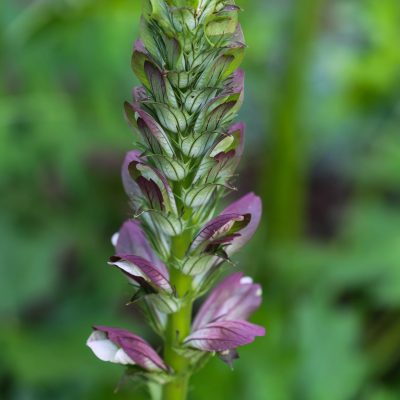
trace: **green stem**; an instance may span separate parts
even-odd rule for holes
[[[298,239],[302,232],[303,228],[305,209],[305,193],[304,189],[306,182],[307,157],[305,144],[306,138],[305,133],[302,129],[302,104],[306,91],[306,79],[309,69],[309,55],[318,37],[318,24],[320,20],[320,12],[325,0],[295,0],[294,4],[292,18],[290,22],[291,31],[290,40],[290,47],[286,56],[286,68],[280,81],[274,112],[274,118],[270,130],[272,135],[271,142],[271,156],[266,158],[266,168],[269,177],[263,181],[263,196],[265,200],[268,225],[268,234],[270,242],[292,242]]]
[[[188,369],[189,365],[189,360],[177,353],[174,349],[190,332],[192,308],[192,302],[188,301],[176,313],[169,315],[166,329],[165,338],[164,359],[169,366],[172,367],[176,375],[175,379],[169,383],[165,384],[163,391],[163,400],[185,400],[187,396],[189,375]],[[192,278],[183,274],[174,268],[170,268],[170,277],[171,283],[175,286],[178,297],[183,297],[190,290]],[[172,240],[171,255],[179,259],[183,258],[190,243],[191,239],[190,231],[186,231],[182,235],[174,237]]]

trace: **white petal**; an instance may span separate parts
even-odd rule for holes
[[[127,261],[121,260],[120,261],[114,262],[109,262],[109,264],[114,265],[118,267],[122,270],[134,276],[141,277],[145,279],[147,281],[149,281],[148,277],[144,274],[140,268],[136,267],[136,265]]]
[[[114,362],[115,356],[118,350],[118,348],[113,342],[109,340],[104,332],[94,331],[90,336],[87,341],[87,345],[91,348],[94,353],[100,360]]]
[[[119,232],[116,232],[116,233],[112,235],[111,240],[112,245],[115,247],[116,247],[118,240],[119,236]]]
[[[250,277],[245,276],[240,279],[240,284],[251,284],[253,283],[253,279]]]
[[[110,340],[107,337],[106,333],[99,331],[94,331],[90,336],[87,341],[87,345],[91,348],[94,353],[100,360],[125,365],[129,364],[134,365],[134,361],[130,358],[122,348],[120,348]]]
[[[121,347],[116,353],[113,362],[125,365],[129,364],[133,365],[135,364],[134,362],[126,353]]]
[[[158,370],[161,368],[147,357],[145,360],[144,358],[144,364],[145,368],[151,371],[154,370]]]

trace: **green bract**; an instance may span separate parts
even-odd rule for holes
[[[212,208],[217,198],[228,188],[242,151],[243,127],[239,135],[229,131],[231,122],[236,115],[243,100],[243,72],[237,69],[242,60],[245,46],[242,32],[237,20],[240,9],[233,1],[173,1],[145,0],[140,27],[140,39],[135,44],[132,59],[132,69],[143,86],[134,89],[134,103],[125,103],[125,111],[128,119],[140,135],[147,162],[162,173],[169,182],[179,182],[180,190],[178,204],[189,208],[190,214],[196,217],[196,223],[200,224],[208,218],[200,211]],[[183,225],[188,225],[194,221],[183,221]]]

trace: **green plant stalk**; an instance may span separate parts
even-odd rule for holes
[[[263,181],[263,195],[266,200],[268,227],[268,234],[270,242],[293,242],[302,234],[305,210],[305,195],[307,160],[306,147],[304,143],[306,139],[302,127],[302,114],[301,105],[306,89],[305,82],[309,67],[309,55],[317,38],[321,9],[325,0],[295,0],[291,21],[290,48],[286,57],[286,69],[281,78],[279,94],[274,112],[275,117],[270,130],[272,135],[271,151],[266,167],[268,178]]]
[[[190,360],[178,354],[174,349],[175,345],[190,333],[192,308],[192,301],[188,300],[186,304],[183,305],[179,311],[169,316],[165,336],[164,361],[173,368],[176,376],[172,381],[164,385],[163,390],[163,400],[185,400],[187,396],[189,375],[188,369]],[[191,287],[192,277],[183,274],[175,268],[173,266],[170,270],[171,274],[170,277],[172,284],[175,288],[179,297],[185,296]],[[191,235],[189,230],[180,235],[172,239],[171,253],[173,257],[180,259],[184,257],[187,249],[191,241]]]

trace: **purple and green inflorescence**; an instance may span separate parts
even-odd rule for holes
[[[186,399],[189,376],[215,354],[230,365],[237,356],[236,349],[253,341],[255,337],[264,335],[264,328],[246,321],[261,303],[261,287],[241,273],[233,273],[216,285],[192,320],[192,303],[209,291],[221,274],[223,264],[252,237],[261,219],[261,200],[252,193],[245,195],[215,216],[218,201],[231,190],[234,173],[243,152],[244,125],[233,121],[243,101],[244,73],[238,67],[242,60],[245,47],[242,31],[238,21],[239,7],[231,0],[144,0],[139,39],[134,45],[132,67],[142,86],[134,88],[132,103],[125,102],[126,117],[140,137],[135,150],[128,152],[122,167],[122,181],[132,207],[132,216],[111,239],[116,252],[109,260],[109,264],[122,272],[134,288],[134,299],[143,309],[152,327],[163,341],[163,354],[159,354],[145,340],[126,330],[96,325],[87,343],[97,357],[104,361],[126,365],[128,374],[141,377],[153,385],[162,385],[162,399],[177,400]]]

